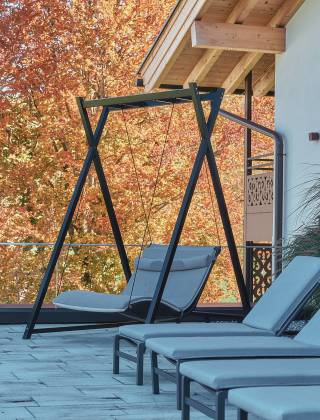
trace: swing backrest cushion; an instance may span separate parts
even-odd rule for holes
[[[180,245],[177,249],[162,298],[162,302],[176,311],[185,311],[199,301],[200,294],[220,251],[220,247],[184,246]],[[168,247],[167,245],[159,245],[153,244],[146,248],[140,257],[135,260],[135,270],[123,294],[132,294],[131,303],[139,302],[144,300],[143,298],[150,300],[153,296],[160,274]]]

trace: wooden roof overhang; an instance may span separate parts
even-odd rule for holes
[[[253,88],[255,96],[263,96],[274,91],[275,54],[285,52],[285,26],[305,0],[179,0],[148,53],[138,71],[138,85],[143,85],[146,91],[151,91],[157,88],[175,88],[186,87],[189,82],[197,82],[200,88],[224,87],[227,95],[244,90],[244,78],[252,71],[253,79]]]

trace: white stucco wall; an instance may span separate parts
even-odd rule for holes
[[[302,219],[298,217],[295,211],[301,202],[301,196],[306,187],[300,184],[315,177],[311,174],[317,171],[320,175],[320,141],[316,142],[309,141],[308,132],[320,132],[320,0],[306,0],[287,27],[287,45],[285,54],[277,56],[276,63],[276,129],[284,136],[286,144],[285,173],[285,193],[284,236],[288,237],[301,223]]]

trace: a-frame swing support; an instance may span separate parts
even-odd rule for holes
[[[45,273],[41,282],[38,294],[33,307],[30,319],[26,327],[23,338],[30,339],[33,333],[79,329],[87,326],[50,328],[35,328],[49,285],[86,180],[90,167],[94,165],[97,175],[123,269],[126,279],[130,279],[131,273],[129,263],[107,182],[99,154],[98,147],[109,113],[115,111],[130,109],[160,106],[172,104],[193,103],[201,139],[200,144],[178,216],[152,301],[151,300],[145,322],[150,324],[155,320],[171,267],[184,225],[196,185],[204,160],[207,159],[209,169],[229,250],[242,304],[245,312],[249,311],[250,305],[232,229],[211,142],[211,137],[220,108],[224,93],[223,89],[215,89],[207,93],[199,93],[196,84],[191,83],[188,89],[183,89],[122,97],[114,97],[91,100],[77,98],[77,102],[88,144],[88,151],[70,201]],[[86,109],[95,107],[103,107],[94,133]],[[211,107],[209,117],[206,122],[202,102],[208,101]],[[103,325],[96,325],[97,329]]]

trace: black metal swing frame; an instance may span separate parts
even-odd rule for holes
[[[85,329],[90,328],[104,328],[104,324],[43,328],[35,328],[54,270],[60,254],[90,168],[93,163],[95,168],[118,251],[125,276],[128,282],[131,275],[130,267],[107,181],[99,154],[98,147],[109,113],[114,111],[161,106],[173,104],[193,103],[201,139],[199,147],[171,238],[157,285],[144,322],[153,324],[159,310],[161,300],[170,271],[196,185],[203,163],[206,157],[230,254],[234,272],[243,308],[246,313],[250,308],[249,300],[225,200],[211,142],[211,138],[224,94],[224,89],[215,89],[206,93],[199,93],[196,83],[190,83],[189,88],[169,91],[120,97],[114,97],[90,100],[86,100],[80,97],[76,98],[88,145],[88,150],[70,201],[46,270],[41,283],[32,311],[30,319],[26,327],[23,338],[28,339],[35,333]],[[87,108],[103,107],[95,131],[93,131],[88,115]],[[202,103],[206,101],[210,103],[210,112],[207,122],[206,120]]]

